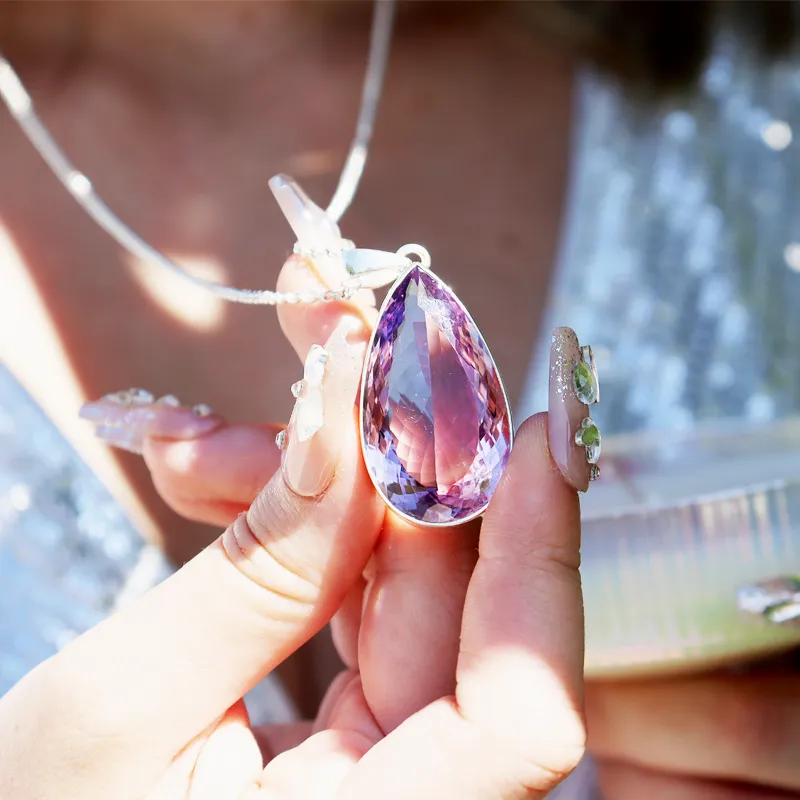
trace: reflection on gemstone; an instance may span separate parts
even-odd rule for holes
[[[498,371],[478,330],[455,295],[432,274],[416,266],[398,284],[387,299],[368,354],[362,394],[362,432],[365,461],[376,486],[392,507],[412,519],[429,523],[451,523],[483,513],[507,462],[511,441],[511,423]]]

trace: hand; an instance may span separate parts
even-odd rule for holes
[[[779,799],[800,791],[800,676],[784,670],[735,675],[731,673],[626,683],[587,685],[586,705],[590,752],[597,758],[603,800],[756,800]]]
[[[0,796],[15,800],[63,797],[168,800],[175,798],[364,798],[510,798],[543,796],[578,760],[582,752],[582,611],[578,570],[579,510],[576,496],[551,463],[543,415],[522,425],[506,475],[484,520],[476,551],[477,525],[440,532],[421,531],[387,516],[362,467],[352,403],[329,405],[340,410],[313,439],[304,470],[296,459],[286,478],[278,472],[222,537],[154,591],[80,638],[28,676],[0,702]],[[240,697],[336,614],[336,641],[349,669],[332,685],[315,724],[251,730]],[[191,475],[217,441],[233,437],[245,453],[247,435],[215,419],[204,435],[180,441],[146,435],[144,450],[162,488],[183,475],[182,502],[192,505]],[[333,350],[325,378],[326,416],[329,396],[354,396],[365,335],[349,325],[346,337],[333,332],[327,345]],[[342,308],[285,310],[283,324],[299,351],[307,348],[310,329],[341,331]],[[249,498],[237,493],[226,499],[212,493],[213,481],[205,497],[214,513],[231,513]],[[322,468],[331,478],[318,496],[305,496],[304,481],[318,478]],[[312,280],[297,264],[288,268],[283,280]],[[217,466],[247,463],[257,472],[256,461],[217,458]]]

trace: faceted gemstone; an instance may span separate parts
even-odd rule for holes
[[[575,441],[577,445],[586,447],[586,451],[587,461],[592,464],[597,464],[601,453],[601,436],[598,428],[590,417],[585,417],[581,424],[581,428],[575,433]]]
[[[362,441],[366,465],[380,493],[399,513],[428,524],[447,524],[476,516],[485,510],[506,465],[511,447],[511,421],[498,371],[482,337],[463,305],[441,281],[423,268],[415,267],[399,282],[386,301],[367,358],[362,394]]]
[[[581,350],[582,360],[574,367],[573,376],[574,390],[580,402],[589,405],[599,402],[599,385],[596,368],[591,347],[585,345]]]

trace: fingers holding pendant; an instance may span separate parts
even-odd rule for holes
[[[568,482],[579,491],[587,491],[590,482],[599,476],[598,460],[600,456],[601,440],[599,429],[590,416],[589,405],[599,402],[600,395],[598,378],[591,347],[581,346],[573,329],[562,327],[554,330],[551,338],[549,392],[549,436],[551,453],[554,461]]]

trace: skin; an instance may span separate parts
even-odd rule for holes
[[[283,5],[159,5],[158,15],[138,4],[80,6],[65,2],[38,12],[36,4],[2,5],[2,47],[15,62],[60,141],[132,226],[163,249],[219,262],[231,284],[271,286],[269,269],[292,244],[281,219],[264,199],[266,178],[289,166],[317,197],[328,197],[351,133],[351,119],[340,110],[354,107],[363,65],[363,36],[350,44],[337,11],[316,17]],[[487,24],[453,14],[446,37],[423,25],[400,30],[393,68],[404,80],[390,82],[375,149],[359,202],[346,219],[346,233],[368,244],[418,238],[458,276],[456,287],[491,342],[514,401],[523,376],[555,250],[567,165],[573,61],[512,24]],[[252,309],[225,309],[222,323],[211,331],[176,319],[141,288],[117,251],[63,195],[8,119],[3,117],[0,198],[4,283],[0,354],[126,505],[142,530],[182,562],[215,534],[182,520],[159,500],[139,459],[109,453],[73,418],[81,401],[133,384],[214,406],[232,420],[286,419],[290,397],[284,391],[300,370],[270,316]],[[15,756],[47,764],[58,796],[92,796],[129,769],[137,774],[144,760],[174,775],[198,767],[202,732],[224,752],[211,763],[228,764],[227,730],[249,756],[233,781],[247,775],[242,792],[257,786],[256,738],[269,756],[308,733],[301,730],[248,734],[240,706],[232,705],[249,681],[223,672],[224,688],[190,685],[209,694],[209,707],[184,721],[181,689],[188,669],[170,683],[167,699],[156,688],[144,699],[141,731],[120,724],[120,687],[136,686],[142,670],[95,694],[77,679],[86,664],[102,663],[120,635],[154,664],[152,641],[134,637],[129,617],[110,626],[27,678],[5,704],[3,719],[20,725],[25,735],[0,740]],[[786,704],[777,708],[767,682],[709,676],[705,688],[724,686],[713,709],[684,701],[680,725],[666,726],[649,710],[661,692],[672,691],[675,702],[696,696],[690,681],[588,686],[590,746],[602,759],[601,777],[609,800],[664,796],[676,787],[707,797],[736,780],[743,797],[767,797],[767,788],[740,786],[742,779],[797,790],[790,768],[771,764],[783,752],[769,733],[777,729],[785,749],[797,744],[792,726],[794,678],[786,677]],[[451,621],[459,618],[472,569],[468,550],[395,530],[366,525],[364,536],[377,546],[366,586],[350,574],[315,606],[314,623],[294,628],[294,639],[260,655],[262,672],[281,660],[341,605],[333,630],[344,663],[359,666],[361,684],[340,695],[362,712],[337,718],[333,729],[365,736],[365,701],[383,732],[452,688],[459,627],[421,632],[418,654],[436,643],[435,674],[415,659],[414,679],[385,680],[393,630],[376,602],[361,619],[354,610],[385,579],[385,595],[429,609],[439,602]],[[161,442],[152,442],[146,458],[158,489],[171,508],[203,524],[226,525],[272,477],[276,465],[269,426],[225,426],[213,457],[199,445],[190,469]],[[333,752],[351,764],[353,751],[312,736],[301,757],[280,761],[288,782],[316,758],[315,769]],[[316,323],[293,324],[288,310],[280,322],[298,352],[327,331]],[[176,580],[179,630],[191,630],[194,618]],[[158,753],[140,742],[142,731],[165,730]],[[464,751],[452,752],[451,770],[483,761]],[[492,664],[490,690],[509,684],[509,675]],[[568,768],[580,745],[576,734],[569,746],[556,771]],[[539,633],[554,632],[562,610],[556,603]],[[543,684],[515,674],[509,685],[545,690]],[[59,751],[65,737],[75,744],[74,756],[85,771]],[[704,732],[705,747],[687,748],[691,730]],[[475,227],[494,233],[474,241],[462,232]],[[182,665],[163,656],[156,676]],[[90,782],[73,792],[68,782],[80,772]],[[4,775],[9,797],[21,778]],[[280,97],[280,118],[263,98]],[[503,730],[515,728],[506,716],[491,721]],[[164,607],[151,600],[149,624]],[[333,687],[324,714],[338,707]],[[498,280],[485,282],[486,263]],[[708,726],[717,718],[739,722]]]

